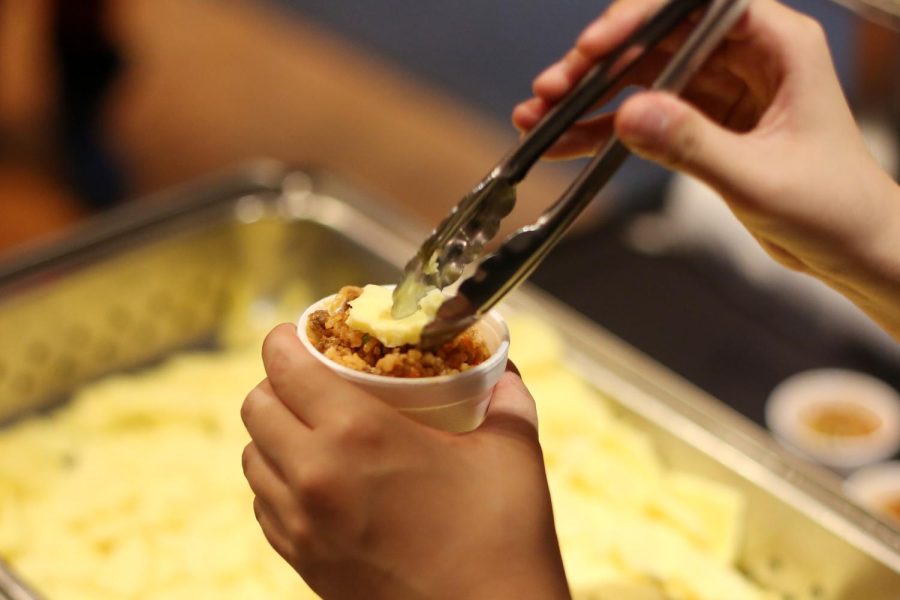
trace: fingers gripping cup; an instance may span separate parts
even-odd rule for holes
[[[317,301],[303,313],[298,323],[298,336],[310,353],[342,378],[351,382],[419,423],[448,432],[466,432],[477,428],[483,420],[490,402],[492,391],[505,370],[509,347],[509,331],[503,318],[495,311],[491,311],[473,326],[475,334],[472,338],[483,342],[487,357],[476,365],[458,365],[460,354],[449,351],[451,360],[446,364],[461,367],[443,369],[427,368],[422,371],[429,376],[409,376],[409,370],[398,367],[391,371],[402,375],[382,374],[382,369],[367,368],[361,359],[354,358],[340,363],[322,353],[310,339],[309,328],[311,318],[315,320],[320,311],[335,310],[338,294]],[[409,356],[430,364],[444,364],[441,357],[431,357],[408,346],[403,346],[410,349],[403,355],[404,367],[408,367]],[[358,347],[362,340],[368,343],[368,334],[353,332],[361,337],[351,343]],[[384,362],[393,363],[389,356],[386,361],[379,361],[379,368]],[[447,370],[450,374],[432,374]]]

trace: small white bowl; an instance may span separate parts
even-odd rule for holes
[[[771,392],[766,407],[766,423],[775,436],[786,448],[803,457],[846,473],[856,468],[888,458],[900,449],[900,397],[895,390],[877,378],[858,372],[839,369],[822,369],[803,372],[786,379]]]
[[[485,361],[461,373],[441,376],[416,378],[403,378],[384,376],[361,372],[339,364],[326,357],[316,349],[306,334],[308,317],[315,310],[327,310],[328,303],[333,299],[334,294],[313,304],[300,317],[297,329],[299,338],[312,355],[343,378],[355,384],[416,421],[434,428],[456,433],[474,430],[481,424],[488,409],[493,389],[506,369],[510,342],[508,327],[501,315],[495,310],[490,311],[474,325],[491,353]]]
[[[855,472],[844,482],[844,490],[849,497],[862,506],[894,523],[896,528],[900,529],[900,461],[894,460],[869,466]]]

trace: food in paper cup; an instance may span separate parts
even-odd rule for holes
[[[429,377],[461,373],[487,360],[490,354],[477,328],[470,328],[452,340],[436,348],[427,350],[417,347],[422,329],[433,319],[443,300],[441,290],[433,290],[421,300],[419,308],[413,315],[396,320],[390,314],[392,303],[391,289],[382,286],[368,285],[363,288],[346,285],[320,308],[309,314],[306,323],[306,334],[317,350],[325,356],[339,364],[361,372],[392,377]]]
[[[474,325],[449,342],[428,351],[415,346],[422,329],[433,317],[444,298],[438,290],[424,298],[417,313],[405,319],[394,320],[390,317],[391,291],[389,287],[369,285],[364,288],[348,286],[310,306],[301,317],[298,324],[298,337],[314,356],[338,375],[360,387],[415,420],[432,427],[453,432],[471,431],[484,420],[493,389],[505,370],[509,347],[509,328],[498,312],[490,311]]]

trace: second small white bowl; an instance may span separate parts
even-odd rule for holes
[[[884,517],[892,522],[896,528],[900,529],[900,461],[895,460],[871,465],[854,472],[844,483],[844,490],[853,500],[871,511]]]

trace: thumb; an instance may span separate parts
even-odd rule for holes
[[[508,363],[507,369],[493,390],[491,401],[484,422],[478,431],[515,431],[533,436],[537,435],[537,413],[534,400],[512,363]]]
[[[727,195],[746,189],[752,183],[749,179],[748,166],[754,164],[749,155],[752,151],[747,140],[717,125],[684,101],[670,93],[652,91],[636,94],[628,99],[617,112],[614,129],[620,140],[635,153],[672,169],[685,172],[698,178]]]

